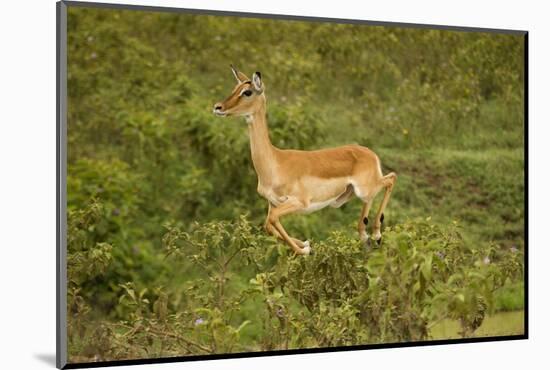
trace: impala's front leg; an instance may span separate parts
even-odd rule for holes
[[[305,243],[299,242],[303,245],[302,249],[297,240],[289,236],[285,229],[283,227],[279,220],[282,216],[296,212],[304,208],[304,204],[297,199],[290,196],[285,202],[276,207],[270,207],[268,217],[266,224],[266,229],[273,227],[282,239],[293,249],[296,254],[305,255],[310,254],[311,250],[309,243]]]
[[[271,208],[271,203],[268,202],[268,212],[264,227],[267,233],[281,240],[286,241],[283,237],[271,223],[269,220],[270,215],[272,207]],[[301,248],[309,247],[309,241],[304,242],[298,239],[291,237],[292,240]]]

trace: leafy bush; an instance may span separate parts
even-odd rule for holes
[[[455,227],[447,231],[427,222],[410,222],[385,231],[383,248],[365,252],[360,243],[337,233],[317,246],[314,255],[308,259],[289,257],[279,259],[274,272],[265,274],[266,284],[272,289],[278,287],[292,296],[312,313],[312,322],[322,327],[309,326],[308,330],[313,332],[316,338],[324,338],[317,345],[340,345],[369,342],[409,341],[426,339],[428,334],[428,324],[448,317],[462,321],[464,335],[468,335],[480,325],[483,317],[476,323],[471,317],[480,314],[479,305],[483,305],[483,312],[493,309],[493,293],[510,279],[521,277],[522,269],[521,258],[515,253],[500,254],[492,247],[468,247]],[[322,334],[325,326],[330,324],[336,333],[348,333],[354,326],[361,325],[354,340],[348,341],[336,334],[332,342]],[[346,312],[359,321],[351,321],[340,317]],[[333,314],[327,316],[327,310]]]
[[[424,340],[429,339],[429,328],[439,321],[450,318],[461,322],[461,336],[471,336],[489,313],[494,311],[495,293],[510,281],[522,276],[522,255],[517,251],[500,251],[489,245],[473,247],[466,245],[456,225],[441,228],[428,221],[412,221],[386,230],[383,246],[368,250],[359,242],[336,232],[330,238],[315,245],[315,253],[305,258],[296,256],[288,249],[250,225],[244,216],[237,223],[216,222],[195,225],[190,233],[169,225],[164,240],[167,255],[181,262],[186,268],[181,272],[195,277],[170,294],[159,286],[151,293],[147,288],[139,289],[131,282],[123,284],[117,309],[126,312],[125,319],[117,323],[102,323],[103,332],[94,331],[85,338],[91,348],[105,342],[98,338],[111,333],[109,348],[100,354],[108,358],[127,358],[131,347],[132,356],[158,356],[314,347],[321,347]],[[108,256],[109,247],[100,245],[95,253],[86,255],[89,263],[102,266],[109,262]],[[253,300],[263,302],[263,309],[247,319],[240,314],[241,308]],[[241,336],[249,325],[256,325],[261,332],[256,342]],[[248,284],[242,284],[242,279],[249,279]],[[128,330],[121,334],[119,328]]]

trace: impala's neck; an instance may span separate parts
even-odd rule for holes
[[[260,108],[253,114],[247,117],[248,127],[250,142],[252,161],[260,182],[267,184],[273,176],[273,171],[275,168],[275,149],[270,140],[267,124],[266,115],[266,103],[264,98]]]

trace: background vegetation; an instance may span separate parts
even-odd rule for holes
[[[522,36],[354,25],[79,8],[70,8],[68,20],[68,188],[69,358],[71,362],[331,346],[523,333],[524,168],[523,43]],[[251,165],[245,121],[213,117],[212,104],[226,96],[234,85],[230,62],[248,74],[260,70],[267,88],[269,125],[273,144],[283,148],[315,149],[349,143],[365,144],[379,154],[385,169],[396,171],[399,177],[386,213],[383,246],[368,251],[357,241],[355,227],[361,204],[355,200],[338,210],[328,209],[308,216],[289,216],[284,223],[291,235],[312,240],[315,255],[299,258],[261,230],[268,204],[256,194],[256,176]]]

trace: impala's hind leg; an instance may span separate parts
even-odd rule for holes
[[[385,189],[384,197],[381,203],[373,224],[373,237],[380,245],[381,239],[381,234],[380,230],[384,217],[383,213],[386,207],[391,195],[393,187],[395,183],[397,176],[395,173],[392,172],[382,178],[382,182]]]
[[[372,205],[373,198],[367,198],[364,202],[359,220],[358,225],[358,229],[360,240],[365,243],[369,243],[369,236],[366,231],[367,226],[369,221],[368,218],[369,211]]]

